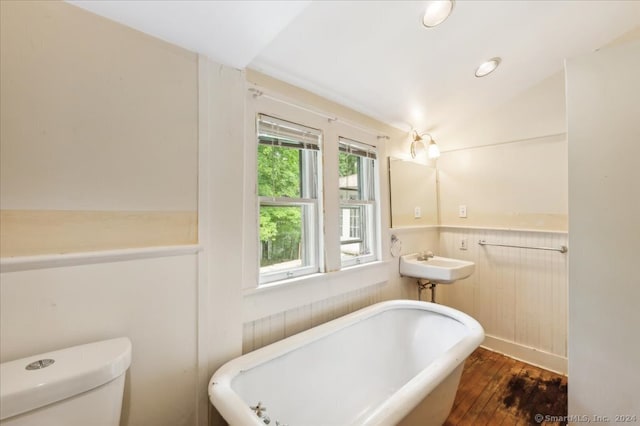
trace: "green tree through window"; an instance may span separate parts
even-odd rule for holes
[[[320,184],[318,170],[322,131],[263,114],[258,114],[257,127],[258,146],[257,151],[257,189],[260,206],[259,217],[260,261],[260,282],[265,283],[310,274],[319,271],[319,231],[318,220],[320,208],[318,197]]]
[[[344,177],[357,174],[358,172],[358,157],[351,155],[339,155],[339,176]]]
[[[302,237],[302,212],[300,207],[289,207],[263,206],[260,210],[260,239],[262,246],[261,267],[293,260],[299,258],[299,248]],[[258,150],[258,192],[260,196],[269,197],[280,197],[299,198],[301,194],[301,175],[300,171],[301,159],[301,151],[296,149],[259,145]]]

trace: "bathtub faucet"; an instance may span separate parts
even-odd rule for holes
[[[262,402],[258,402],[256,406],[250,406],[250,407],[256,414],[259,418],[263,418],[264,416],[264,411],[267,411],[266,406],[265,408],[262,404]]]

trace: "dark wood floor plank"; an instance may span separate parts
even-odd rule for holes
[[[504,407],[503,402],[503,395],[509,381],[514,375],[517,376],[524,367],[524,364],[518,361],[514,360],[510,364],[510,369],[498,380],[500,381],[497,388],[493,394],[489,397],[487,402],[476,418],[475,423],[477,425],[488,425],[501,424],[504,418],[507,416],[508,412]]]
[[[476,354],[476,360],[470,365],[466,372],[463,370],[464,382],[462,379],[458,390],[460,397],[455,399],[454,408],[460,405],[466,406],[473,402],[468,399],[474,400],[476,396],[477,388],[487,384],[491,377],[488,377],[488,373],[494,366],[496,362],[500,359],[500,355],[492,352],[484,350]]]
[[[453,414],[451,419],[453,423],[460,424],[464,417],[474,406],[494,380],[497,373],[505,362],[504,356],[496,356],[492,357],[493,361],[491,364],[487,365],[485,369],[475,376],[473,381],[466,391],[466,397],[462,398],[459,404]]]
[[[478,418],[489,402],[492,397],[498,393],[499,394],[501,389],[504,388],[509,377],[508,373],[517,361],[507,357],[501,357],[503,358],[499,368],[495,373],[492,379],[483,392],[478,398],[473,405],[467,412],[462,419],[463,424],[476,424]]]
[[[495,423],[495,425],[512,426],[517,426],[519,420],[522,420],[510,413],[507,413],[504,418],[503,418],[501,423]]]
[[[525,405],[531,397],[534,387],[525,385],[530,381],[537,382],[540,375],[540,369],[537,368],[530,365],[526,365],[515,378],[509,382],[508,386],[511,394],[508,398],[515,395],[515,396],[510,403],[506,402],[508,412],[515,417],[518,418],[518,408],[519,404]]]
[[[530,411],[529,420],[537,414],[544,416],[550,415],[555,417],[566,415],[567,399],[566,386],[567,382],[566,377],[543,369],[539,369],[538,391],[533,393],[530,398],[529,403],[531,407]],[[545,422],[545,425],[559,425],[559,422]]]
[[[532,419],[538,410],[543,415],[566,415],[566,377],[513,359],[479,347],[466,361],[458,390],[452,411],[446,421],[444,426],[475,425],[527,425],[536,424]]]

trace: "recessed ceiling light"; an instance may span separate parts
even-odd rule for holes
[[[475,74],[476,77],[483,77],[489,74],[495,70],[501,62],[501,57],[494,57],[484,62],[476,69]]]
[[[434,27],[440,24],[448,18],[452,11],[454,6],[454,0],[434,0],[429,3],[423,17],[423,25],[428,28]]]

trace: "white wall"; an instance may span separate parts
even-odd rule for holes
[[[436,182],[437,173],[436,168],[432,166],[398,158],[389,157],[389,171],[391,203],[391,223],[394,228],[438,225],[437,180]],[[415,212],[416,207],[420,209],[420,217],[416,217]]]
[[[514,248],[480,248],[477,240],[507,244],[558,247],[567,244],[568,203],[566,123],[563,74],[559,73],[535,85],[496,110],[487,112],[442,141],[443,153],[438,160],[439,202],[441,223],[440,250],[444,255],[476,262],[476,271],[470,278],[438,289],[444,303],[460,309],[478,319],[487,332],[485,346],[531,363],[566,374],[567,302],[567,271],[566,254]],[[467,218],[459,218],[459,205],[466,205]],[[459,250],[460,238],[466,238],[469,250]]]
[[[0,249],[5,257],[193,243],[197,242],[197,110],[197,58],[195,54],[65,3],[44,1],[1,1],[0,74],[2,89],[0,113],[0,215],[3,225],[0,235]]]
[[[199,242],[205,247],[199,258],[199,365],[200,371],[198,389],[199,409],[204,411],[210,405],[207,394],[207,385],[210,377],[223,363],[239,355],[242,348],[242,308],[241,287],[247,267],[242,260],[244,233],[243,220],[245,213],[243,209],[244,161],[243,157],[245,94],[245,80],[244,73],[199,57],[199,111],[200,123],[199,162]],[[221,417],[211,408],[211,424],[222,424]],[[205,417],[205,412],[200,412],[200,416]]]
[[[0,358],[2,362],[75,345],[122,336],[128,336],[132,342],[132,363],[127,375],[122,422],[122,426],[142,426],[151,425],[166,426],[191,425],[195,424],[197,381],[197,255],[188,255],[1,273],[0,291]]]
[[[440,252],[448,257],[473,261],[476,265],[474,273],[468,278],[450,285],[442,285],[438,287],[439,302],[453,307],[469,314],[479,321],[485,329],[486,337],[483,346],[556,372],[567,373],[567,312],[568,308],[567,281],[567,255],[558,252],[499,247],[479,246],[478,240],[497,243],[526,246],[559,247],[567,245],[567,233],[458,228],[443,228],[440,232]],[[466,239],[468,249],[463,251],[459,248],[461,239]]]
[[[448,140],[443,140],[443,154],[438,160],[440,195],[440,209],[441,225],[478,226],[505,228],[553,230],[567,230],[567,148],[565,131],[566,123],[564,104],[564,84],[561,72],[532,87],[500,108],[487,113]],[[458,218],[458,208],[461,204],[467,206],[467,218]],[[467,147],[447,152],[448,145],[459,146],[461,143]]]
[[[462,150],[443,154],[438,161],[440,192],[440,216],[442,225],[469,226],[566,231],[568,203],[567,184],[567,151],[566,136],[560,135],[509,144]],[[459,205],[466,205],[467,218],[459,218]]]
[[[127,377],[122,426],[207,424],[209,404],[206,385],[213,371],[242,350],[241,284],[244,267],[238,256],[242,246],[242,220],[244,73],[199,58],[194,54],[62,2],[2,2],[2,273],[0,277],[0,357],[2,361],[121,335],[132,338],[133,360]],[[175,244],[173,248],[120,249]],[[34,255],[49,253],[44,264]]]
[[[1,209],[36,210],[66,210],[195,211],[197,204],[197,69],[195,54],[62,2],[34,2],[2,2],[1,120],[0,197]]]
[[[444,151],[496,143],[535,138],[546,135],[561,134],[566,132],[566,119],[564,85],[564,72],[559,72],[541,81],[533,84],[529,89],[524,91],[497,108],[485,111],[462,126],[448,131],[438,137]]]
[[[640,415],[640,401],[638,390],[640,343],[638,336],[640,288],[640,281],[634,268],[638,261],[640,203],[638,159],[640,155],[640,128],[638,102],[640,98],[640,42],[636,41],[623,46],[606,49],[566,62],[569,151],[570,226],[569,277],[569,375],[571,379],[569,390],[569,414],[610,416],[612,422],[615,415]]]

